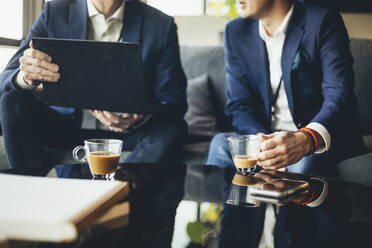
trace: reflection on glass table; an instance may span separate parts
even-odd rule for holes
[[[291,202],[304,205],[308,205],[316,201],[318,206],[326,199],[328,192],[328,182],[320,177],[311,177],[306,179],[301,179],[291,174],[286,174],[275,171],[267,170],[262,170],[254,175],[245,174],[240,172],[236,172],[227,193],[226,203],[237,206],[248,207],[257,207],[261,204],[266,203],[271,203],[280,206]]]

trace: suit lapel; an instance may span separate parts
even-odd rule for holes
[[[121,37],[124,42],[128,42],[141,43],[141,36],[143,24],[143,17],[142,13],[140,9],[140,4],[142,4],[138,1],[133,1],[135,0],[131,1],[126,1],[126,3],[124,13],[123,28],[122,30]]]
[[[302,39],[304,34],[304,28],[303,30],[304,21],[303,14],[303,9],[300,5],[295,3],[294,12],[289,24],[285,40],[283,47],[281,65],[282,63],[282,71],[284,83],[285,88],[288,100],[289,107],[292,115],[294,118],[294,110],[293,97],[291,77],[291,70],[293,61],[296,54],[299,48]]]
[[[267,52],[266,47],[264,42],[261,38],[259,34],[258,25],[258,21],[254,21],[251,25],[251,29],[244,33],[243,40],[243,47],[242,51],[246,54],[242,57],[247,61],[244,62],[250,66],[248,67],[253,69],[251,72],[257,83],[256,84],[261,95],[263,100],[264,100],[266,116],[270,118],[270,113],[272,94],[271,86],[269,78],[270,73],[269,70],[269,65]]]
[[[74,39],[87,39],[87,33],[88,13],[86,0],[79,0],[71,4],[70,9],[69,18],[69,22],[71,29],[71,38]]]

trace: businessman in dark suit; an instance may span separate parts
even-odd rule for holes
[[[19,50],[9,63],[0,77],[0,115],[6,151],[11,167],[39,167],[49,165],[45,150],[49,148],[72,148],[88,138],[118,138],[124,140],[124,149],[132,151],[126,162],[156,162],[173,160],[181,150],[186,132],[186,126],[183,116],[187,108],[185,93],[186,79],[180,63],[176,26],[172,18],[140,1],[106,0],[62,0],[46,2],[44,9],[32,28],[27,38],[21,45]],[[43,90],[38,82],[57,83],[61,76],[58,65],[53,63],[52,57],[32,47],[31,37],[39,37],[110,41],[138,42],[141,46],[146,80],[149,90],[148,95],[150,103],[160,105],[159,110],[151,116],[123,113],[119,114],[106,111],[84,111],[84,115],[96,119],[97,127],[92,130],[81,129],[82,110],[78,109],[47,106],[38,93]],[[125,83],[125,79],[117,78],[118,82]]]
[[[276,169],[286,167],[291,172],[314,173],[331,173],[332,169],[330,165],[335,165],[340,161],[362,153],[365,151],[359,128],[357,103],[353,90],[354,85],[353,60],[349,48],[349,39],[341,16],[335,11],[320,7],[305,5],[297,1],[281,0],[246,1],[240,0],[240,13],[242,17],[231,22],[226,26],[225,37],[226,68],[228,85],[226,114],[231,118],[236,134],[253,134],[262,133],[267,135],[262,143],[258,164],[265,168]],[[213,139],[210,149],[208,164],[233,166],[228,147],[226,137],[234,134],[219,134]]]
[[[235,133],[219,134],[213,138],[209,152],[207,164],[226,166],[226,186],[230,182],[235,169],[226,139],[229,135],[266,133],[261,143],[258,164],[267,169],[286,169],[290,172],[313,174],[333,174],[335,165],[342,160],[363,153],[365,149],[359,128],[357,103],[353,90],[354,84],[353,61],[349,48],[349,39],[341,16],[335,11],[316,6],[305,5],[299,2],[290,0],[239,0],[239,13],[241,17],[234,20],[227,25],[225,32],[225,57],[228,86],[226,113],[231,119]],[[246,221],[245,231],[249,237],[249,244],[245,247],[258,247],[265,217],[266,206],[248,209],[242,218]],[[323,218],[329,225],[324,225],[322,237],[333,237],[335,233],[330,218]],[[291,219],[298,219],[300,216],[283,208],[283,217],[286,213]],[[285,219],[278,219],[279,226],[284,225]],[[225,210],[222,222],[227,219]],[[321,213],[316,213],[319,218]]]

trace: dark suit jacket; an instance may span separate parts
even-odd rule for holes
[[[162,103],[158,115],[162,114],[173,117],[182,117],[187,109],[186,96],[186,78],[182,69],[179,57],[179,47],[177,35],[176,26],[172,18],[153,8],[137,0],[126,2],[123,24],[123,28],[121,36],[124,42],[140,42],[142,49],[142,56],[145,67],[145,74],[149,90],[148,94],[150,103]],[[19,50],[7,66],[5,70],[0,77],[0,94],[7,90],[14,89],[18,90],[14,84],[13,80],[18,71],[19,64],[18,60],[29,46],[29,42],[32,37],[43,37],[77,39],[87,39],[88,15],[86,0],[62,0],[58,1],[46,2],[43,12],[34,24],[27,38],[21,45]]]
[[[332,149],[338,149],[342,150],[340,159],[354,155],[364,149],[359,128],[357,102],[353,90],[354,85],[353,60],[349,48],[349,39],[342,18],[337,12],[321,7],[303,5],[302,3],[295,2],[294,12],[289,24],[283,48],[281,63],[285,90],[287,95],[289,106],[295,125],[300,128],[311,122],[321,123],[330,133],[332,141]],[[270,111],[272,99],[268,60],[265,43],[259,35],[258,20],[237,18],[227,25],[225,33],[225,44],[226,66],[228,85],[228,98],[226,112],[232,119],[232,123],[237,132],[245,134],[253,134],[259,132],[272,133]]]

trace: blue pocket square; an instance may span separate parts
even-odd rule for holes
[[[294,58],[294,60],[292,64],[292,71],[301,70],[306,64],[310,63],[310,59],[311,60],[309,55],[305,50],[299,49]]]

